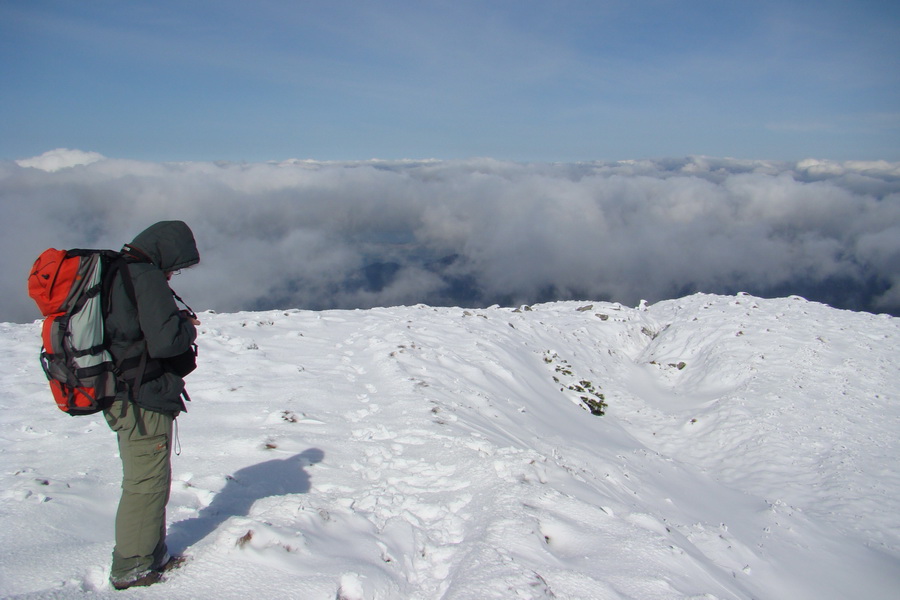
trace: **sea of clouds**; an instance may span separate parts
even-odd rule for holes
[[[111,159],[95,153],[60,149],[26,160],[0,162],[0,321],[29,321],[39,316],[25,286],[31,263],[44,248],[104,247],[116,249],[157,220],[181,219],[193,227],[201,254],[201,264],[172,282],[197,310],[237,311],[276,308],[350,308],[410,304],[486,306],[568,299],[609,300],[633,305],[643,298],[651,302],[699,291],[715,293],[749,292],[761,296],[800,295],[839,307],[900,315],[900,163],[806,161],[786,162],[691,157],[680,159],[552,164],[514,163],[490,159],[329,162],[299,160],[259,163],[161,163]]]

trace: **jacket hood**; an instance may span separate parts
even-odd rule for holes
[[[199,254],[193,234],[187,224],[181,221],[162,221],[151,226],[136,236],[129,246],[134,249],[143,252],[161,271],[173,271],[193,266],[199,262]]]

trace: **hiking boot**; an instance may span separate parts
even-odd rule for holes
[[[117,590],[122,590],[134,587],[144,587],[152,585],[161,581],[162,579],[162,574],[158,571],[150,571],[138,578],[130,581],[120,582],[112,582],[113,587]]]
[[[167,561],[163,564],[157,567],[153,567],[152,571],[156,572],[161,574],[180,567],[187,561],[187,557],[182,555],[177,555],[175,556],[168,556]]]

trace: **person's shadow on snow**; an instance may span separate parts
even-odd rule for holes
[[[274,459],[244,468],[227,477],[227,483],[208,506],[199,511],[198,516],[174,523],[169,527],[167,538],[170,551],[179,554],[211,533],[231,516],[247,516],[253,503],[261,498],[309,492],[310,486],[310,478],[304,468],[322,461],[324,454],[321,449],[311,448],[299,454],[283,459]]]

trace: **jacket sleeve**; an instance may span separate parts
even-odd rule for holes
[[[133,277],[141,330],[146,340],[149,356],[153,358],[166,358],[176,356],[188,350],[196,338],[197,333],[194,325],[182,315],[176,304],[171,290],[163,272],[156,268],[149,268]]]

